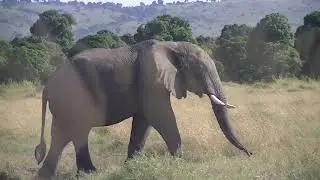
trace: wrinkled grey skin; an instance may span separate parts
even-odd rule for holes
[[[128,118],[133,117],[131,133],[128,149],[127,159],[140,152],[144,146],[146,138],[151,127],[155,128],[163,138],[171,154],[180,157],[181,140],[170,100],[170,93],[179,99],[186,96],[188,91],[195,93],[200,97],[205,93],[211,100],[213,111],[224,134],[233,145],[242,150],[250,157],[251,154],[239,141],[229,123],[229,119],[226,105],[217,104],[209,95],[213,95],[226,104],[226,98],[222,90],[222,85],[214,63],[207,53],[197,46],[186,42],[161,42],[153,40],[148,40],[134,45],[113,49],[107,49],[97,48],[84,51],[73,57],[72,61],[60,67],[46,84],[43,91],[41,140],[35,151],[36,160],[40,163],[44,158],[46,150],[45,142],[43,137],[45,120],[46,105],[49,101],[49,108],[53,116],[51,134],[51,146],[42,166],[39,171],[39,177],[55,177],[58,163],[64,147],[70,142],[74,144],[78,171],[91,172],[96,170],[90,158],[88,147],[88,135],[92,127],[107,126],[118,123]]]

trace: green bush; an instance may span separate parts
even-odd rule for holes
[[[245,80],[250,82],[264,80],[269,81],[276,77],[285,76],[293,76],[299,74],[301,70],[302,63],[300,59],[299,54],[293,47],[293,43],[294,41],[293,36],[290,30],[291,28],[287,18],[283,15],[278,13],[273,13],[268,15],[267,15],[258,22],[256,26],[252,31],[249,36],[246,48],[249,67],[247,73],[251,75]]]
[[[216,42],[217,46],[215,53],[213,55],[219,61],[223,64],[224,70],[223,74],[222,79],[226,81],[232,81],[241,82],[247,79],[248,73],[248,68],[249,66],[247,62],[247,55],[246,48],[247,38],[248,34],[252,31],[252,27],[247,26],[243,24],[241,25],[233,24],[231,25],[225,25],[221,31],[221,35],[217,38]]]
[[[304,17],[304,24],[298,27],[295,34],[296,39],[295,43],[295,47],[300,54],[300,57],[303,61],[304,62],[302,70],[302,74],[307,75],[311,77],[318,78],[320,77],[320,11],[315,11],[308,14]]]
[[[0,70],[1,78],[1,82],[9,82],[13,81],[18,82],[26,80],[29,81],[45,81],[48,77],[55,69],[60,64],[65,62],[65,57],[59,45],[52,42],[50,42],[38,37],[31,36],[29,37],[19,38],[15,38],[10,44],[11,48],[9,49],[5,58],[5,63]]]
[[[74,40],[72,30],[72,25],[76,25],[76,21],[74,17],[72,15],[64,13],[65,14],[60,14],[58,10],[52,9],[51,9],[39,14],[39,18],[30,28],[30,33],[35,36],[43,37],[50,41],[54,42],[58,44],[62,47],[63,51],[66,52],[72,45]]]
[[[254,28],[250,34],[250,40],[257,42],[279,42],[287,44],[293,43],[293,34],[291,31],[291,27],[288,21],[287,17],[279,13],[272,13],[267,15],[258,22],[255,28]]]
[[[294,76],[300,72],[302,64],[301,60],[300,60],[298,52],[292,47],[286,44],[278,42],[274,43],[270,42],[265,42],[259,46],[258,51],[255,51],[256,54],[249,53],[248,64],[249,64],[248,73],[249,75],[243,80],[250,82],[259,81],[263,80],[264,81],[270,81],[275,78],[284,77],[290,77]]]
[[[102,30],[98,32],[94,35],[89,35],[82,38],[77,41],[75,45],[71,48],[68,55],[71,57],[80,52],[86,49],[95,48],[115,48],[127,45],[117,36],[117,35],[107,30]]]
[[[0,41],[0,82],[2,82],[6,80],[8,74],[8,70],[7,68],[9,61],[9,57],[11,56],[12,50],[12,46],[8,42],[1,40]]]
[[[244,24],[232,24],[224,26],[218,38],[200,36],[194,37],[189,22],[179,17],[165,14],[156,17],[146,23],[138,26],[137,31],[134,35],[128,33],[121,36],[119,36],[107,30],[102,30],[92,35],[88,35],[80,39],[73,45],[72,25],[76,24],[74,17],[67,14],[61,14],[56,10],[49,10],[39,14],[39,19],[31,26],[30,31],[33,36],[28,36],[14,39],[10,42],[0,41],[0,82],[23,81],[45,81],[55,68],[66,61],[66,56],[71,57],[80,52],[86,49],[93,48],[115,48],[134,44],[149,39],[156,39],[162,41],[184,41],[191,42],[200,46],[214,59],[218,72],[224,81],[246,82],[269,81],[275,78],[302,75],[307,75],[310,77],[320,77],[320,12],[316,11],[312,12],[304,17],[304,24],[298,27],[294,35],[291,31],[291,27],[286,16],[279,13],[271,13],[262,18],[253,28]]]
[[[162,41],[182,41],[195,42],[189,22],[179,17],[168,15],[162,15],[156,17],[149,21],[145,24],[141,24],[137,29],[137,33],[134,36],[135,41],[140,42],[144,40],[152,39],[156,39]]]
[[[129,33],[127,33],[123,35],[119,38],[127,44],[127,45],[131,45],[136,43],[135,38],[134,40],[134,36]]]
[[[245,47],[247,42],[247,38],[245,37],[232,37],[234,38],[226,39],[220,39],[219,43],[220,43],[217,49],[216,54],[217,59],[222,63],[224,67],[223,80],[228,81],[232,81],[241,82],[247,79],[248,73],[249,73],[248,69],[249,65],[247,61],[247,54],[246,49]]]

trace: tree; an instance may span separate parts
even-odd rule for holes
[[[196,44],[197,44],[202,48],[209,54],[214,54],[216,49],[216,46],[215,39],[212,37],[207,36],[207,37],[201,35],[197,37],[196,38]]]
[[[1,40],[0,41],[0,82],[4,82],[7,78],[5,77],[8,77],[8,73],[9,71],[7,67],[9,62],[9,58],[11,55],[12,51],[12,47],[8,42]]]
[[[248,63],[250,66],[249,70],[251,75],[246,81],[252,82],[261,80],[270,81],[274,78],[283,77],[289,77],[294,76],[300,72],[302,64],[301,60],[300,60],[298,52],[292,47],[282,43],[278,42],[275,43],[269,42],[263,44],[259,49],[259,58],[254,59],[248,58]]]
[[[12,49],[6,65],[7,72],[5,78],[1,79],[2,81],[6,81],[10,80],[15,81],[21,81],[25,80],[32,81],[39,81],[44,82],[48,77],[55,69],[59,65],[65,62],[66,59],[62,51],[60,46],[56,43],[50,42],[42,38],[34,36],[28,36],[30,37],[16,38],[10,42]]]
[[[250,34],[250,37],[249,41],[254,41],[259,43],[262,42],[278,42],[285,43],[289,44],[292,43],[293,37],[293,35],[291,31],[291,27],[288,21],[287,17],[279,13],[272,13],[267,15],[258,22],[255,28],[254,28]]]
[[[137,43],[136,42],[134,38],[133,35],[129,34],[131,33],[127,33],[125,34],[119,38],[127,44],[130,45]]]
[[[74,46],[70,49],[68,56],[71,57],[76,54],[86,49],[93,48],[115,48],[127,45],[117,36],[117,35],[110,31],[106,30],[101,30],[100,32],[99,30],[96,34],[92,35],[88,35],[78,40]]]
[[[248,78],[247,77],[249,73],[248,69],[247,54],[246,49],[247,37],[236,36],[228,39],[221,38],[215,55],[218,60],[219,61],[223,64],[224,68],[223,79],[227,81],[231,81],[242,82],[247,80]]]
[[[134,34],[134,39],[138,42],[149,39],[156,39],[162,41],[182,41],[195,42],[189,22],[181,18],[175,16],[167,15],[162,15],[154,18],[150,21],[145,24],[140,25],[137,29],[137,32],[138,33]]]
[[[234,24],[225,25],[221,31],[221,35],[217,38],[216,43],[217,46],[216,51],[213,55],[219,61],[223,64],[224,70],[222,78],[226,81],[230,81],[243,82],[247,77],[249,72],[247,68],[248,68],[247,59],[247,54],[246,45],[249,33],[251,32],[253,28],[243,24],[242,25]]]
[[[249,34],[253,29],[253,27],[248,26],[244,24],[239,25],[237,24],[232,24],[228,25],[225,25],[222,30],[221,33],[220,38],[219,36],[218,40],[223,39],[230,39],[238,36],[242,37],[244,36],[248,36]]]
[[[49,10],[39,14],[39,19],[32,25],[30,29],[30,33],[35,36],[44,37],[48,40],[59,44],[62,48],[65,53],[72,45],[74,40],[72,30],[72,25],[73,25],[77,24],[73,16],[68,14],[61,14],[56,10]]]
[[[320,11],[313,11],[305,16],[304,19],[304,24],[298,27],[295,33],[296,40],[295,43],[295,47],[300,54],[300,57],[303,61],[302,74],[310,76],[315,78],[320,77]]]
[[[308,14],[304,17],[304,26],[315,27],[320,27],[320,11],[314,11]]]
[[[258,22],[256,26],[249,35],[248,43],[246,45],[248,62],[249,66],[249,72],[252,76],[246,80],[250,81],[269,80],[273,77],[286,76],[292,76],[297,75],[301,67],[301,61],[298,55],[298,53],[293,47],[293,36],[290,30],[291,28],[287,18],[285,16],[278,13],[274,13],[267,15]]]

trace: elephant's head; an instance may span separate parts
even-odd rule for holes
[[[229,122],[228,112],[227,108],[233,108],[234,106],[228,104],[222,88],[222,84],[213,60],[205,51],[198,46],[187,42],[171,42],[164,45],[155,52],[162,52],[156,55],[155,53],[157,67],[161,81],[172,94],[179,99],[186,96],[188,91],[195,93],[200,97],[205,94],[210,98],[213,111],[225,136],[232,144],[250,156],[251,154],[240,142]]]

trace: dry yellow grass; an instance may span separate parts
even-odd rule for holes
[[[179,100],[172,98],[172,103],[175,111],[182,140],[184,153],[182,159],[176,159],[169,156],[166,152],[166,147],[160,136],[153,130],[148,138],[145,149],[146,156],[139,157],[124,167],[123,162],[125,158],[131,125],[131,119],[109,127],[93,129],[90,135],[90,150],[94,164],[99,168],[99,173],[82,177],[86,179],[320,179],[320,82],[311,81],[307,82],[289,79],[284,79],[271,84],[241,85],[229,83],[224,85],[229,102],[236,105],[237,109],[230,109],[230,113],[232,124],[241,140],[254,154],[252,157],[248,158],[240,151],[232,146],[224,137],[211,110],[211,106],[207,97],[200,98],[190,93],[187,99]],[[40,134],[41,112],[40,94],[35,89],[28,85],[13,87],[2,87],[3,98],[0,97],[0,158],[2,162],[0,166],[0,172],[24,179],[30,179],[38,167],[33,156],[34,147],[38,143]],[[73,179],[76,168],[72,143],[64,150],[59,170],[61,179]],[[50,140],[51,115],[48,111],[45,133],[48,145]]]

